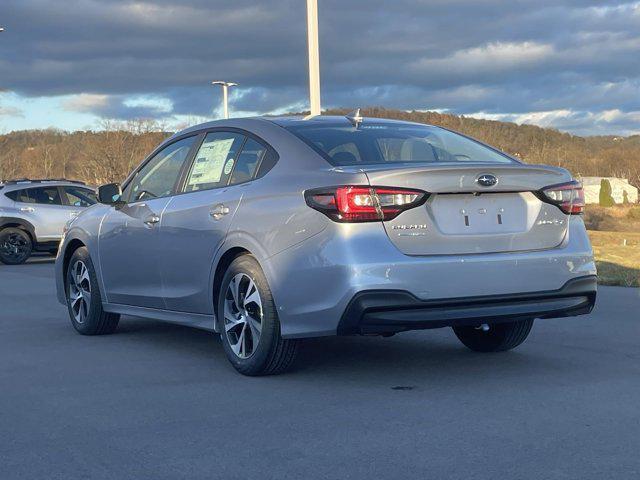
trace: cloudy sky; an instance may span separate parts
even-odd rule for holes
[[[433,110],[554,127],[580,135],[640,133],[640,2],[549,0],[319,0],[323,107],[381,106],[404,109]],[[219,116],[220,93],[208,84],[213,78],[240,82],[231,99],[234,116],[307,109],[305,0],[164,0],[144,1],[114,0],[0,0],[0,23],[6,30],[0,37],[0,131],[51,127],[75,129],[97,128],[102,119],[155,118],[173,127]]]

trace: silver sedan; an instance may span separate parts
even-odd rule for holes
[[[478,141],[439,127],[371,118],[322,116],[306,119],[292,117],[238,119],[202,124],[178,133],[163,143],[120,185],[112,184],[99,188],[99,204],[86,210],[67,226],[56,263],[58,299],[68,306],[71,322],[78,332],[89,335],[113,333],[122,314],[165,320],[218,332],[230,363],[243,375],[279,374],[292,364],[301,338],[334,335],[371,334],[386,336],[417,329],[452,327],[463,344],[476,351],[505,351],[525,341],[535,319],[590,313],[596,297],[596,270],[582,218],[584,199],[581,185],[563,168],[525,164]]]

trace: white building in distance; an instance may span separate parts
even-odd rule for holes
[[[613,199],[616,204],[622,204],[626,202],[631,203],[638,203],[639,197],[639,189],[628,183],[627,179],[611,177],[582,177],[580,179],[583,185],[585,194],[585,200],[587,204],[598,204],[601,184],[603,179],[608,180],[611,186]]]

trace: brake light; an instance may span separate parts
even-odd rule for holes
[[[578,215],[584,213],[585,203],[584,191],[581,184],[575,180],[571,182],[547,187],[542,190],[540,198],[544,201],[556,205],[565,213],[571,215]]]
[[[340,222],[361,222],[390,220],[398,216],[401,212],[424,203],[428,197],[427,193],[422,191],[400,188],[356,186],[342,186],[332,188],[312,190],[305,192],[305,199],[309,206],[323,213],[333,220]]]

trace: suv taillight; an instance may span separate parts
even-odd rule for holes
[[[311,207],[323,213],[333,220],[340,222],[362,222],[386,220],[391,220],[404,211],[422,204],[428,197],[428,193],[418,190],[387,187],[341,186],[330,188],[309,190],[305,192],[306,203]]]
[[[571,215],[578,215],[584,213],[585,203],[584,191],[581,184],[576,181],[566,183],[547,187],[541,190],[540,197],[543,201],[556,205],[565,213]]]

